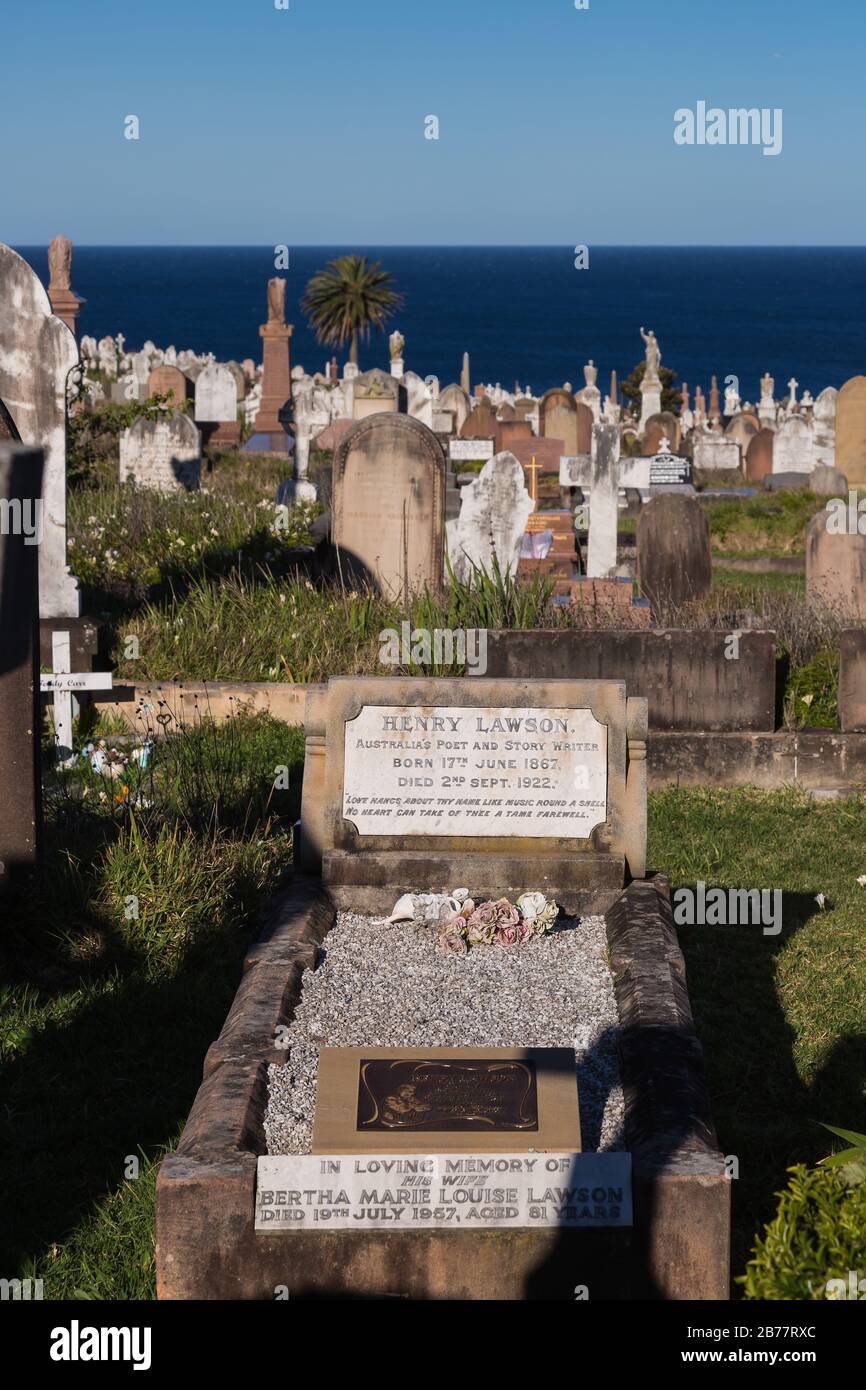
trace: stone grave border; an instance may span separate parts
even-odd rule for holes
[[[254,1232],[257,1158],[267,1150],[263,1131],[268,1065],[286,1058],[275,1045],[278,1025],[289,1023],[300,994],[303,970],[311,967],[336,915],[316,879],[299,875],[266,908],[262,934],[246,955],[243,975],[223,1029],[206,1054],[202,1081],[176,1151],[163,1160],[156,1183],[157,1296],[164,1300],[266,1300],[284,1285],[292,1297],[459,1299],[573,1300],[575,1283],[589,1283],[595,1298],[727,1299],[729,1295],[730,1184],[715,1134],[666,880],[660,876],[630,884],[608,914],[608,935],[622,1035],[621,1056],[627,1146],[633,1157],[635,1222],[633,1230],[346,1231],[267,1234]]]

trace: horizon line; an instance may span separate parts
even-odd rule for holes
[[[635,243],[600,242],[586,244],[591,252],[601,250],[707,250],[720,251],[759,250],[866,250],[866,244],[836,242],[822,243]],[[507,243],[467,242],[463,243],[381,242],[343,242],[339,243],[300,243],[288,246],[289,252],[305,250],[335,250],[347,245],[386,250],[514,250],[571,249],[571,243]],[[79,241],[72,244],[80,249],[151,250],[197,249],[202,250],[261,250],[276,245],[269,242],[237,242],[211,243],[190,241],[169,243],[153,242],[100,242]],[[6,244],[32,249],[47,249],[49,242],[20,241]]]

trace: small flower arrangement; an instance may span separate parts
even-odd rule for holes
[[[449,954],[465,955],[471,946],[498,945],[505,948],[520,946],[550,931],[558,915],[558,907],[540,891],[522,894],[514,905],[507,898],[477,904],[468,896],[462,903],[458,912],[445,918],[440,924],[438,942],[440,949]]]

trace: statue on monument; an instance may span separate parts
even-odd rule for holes
[[[389,339],[390,355],[391,362],[402,359],[405,346],[405,340],[403,335],[397,330],[391,334]]]
[[[285,326],[285,300],[286,280],[277,276],[268,281],[268,325]]]
[[[48,261],[50,277],[49,288],[53,291],[71,291],[71,282],[72,244],[68,238],[62,235],[57,235],[51,242],[48,249]]]
[[[641,326],[640,333],[646,349],[645,355],[646,361],[645,380],[657,381],[661,362],[661,353],[655,333],[651,330],[647,334]]]

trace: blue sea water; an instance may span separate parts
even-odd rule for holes
[[[737,375],[743,398],[757,401],[761,374],[771,371],[780,397],[792,375],[814,394],[865,370],[866,248],[591,248],[589,270],[576,271],[572,248],[319,247],[291,249],[286,314],[295,327],[291,359],[311,372],[322,369],[328,354],[306,326],[298,304],[310,276],[336,254],[360,250],[390,270],[406,302],[387,329],[399,327],[406,338],[406,369],[439,376],[443,386],[459,377],[464,349],[470,353],[473,382],[490,381],[511,389],[517,380],[537,393],[567,381],[583,386],[582,365],[591,357],[600,369],[599,384],[606,392],[612,367],[622,379],[643,356],[640,325],[656,330],[666,366],[676,369],[680,380],[709,389],[710,376]],[[74,247],[73,288],[85,299],[80,330],[95,337],[122,332],[130,349],[146,341],[214,352],[220,360],[260,356],[258,325],[266,319],[266,280],[275,273],[272,247]],[[361,367],[388,366],[387,335],[376,334],[361,350]],[[47,249],[20,247],[20,251],[47,282]]]

